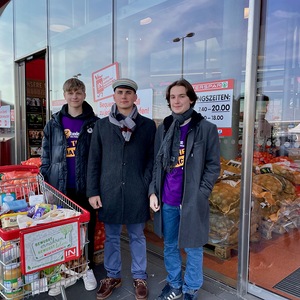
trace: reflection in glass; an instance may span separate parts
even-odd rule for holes
[[[6,126],[5,123],[1,124],[0,129],[0,165],[6,165],[14,163],[15,151],[15,124],[14,115],[15,102],[14,77],[14,67],[13,44],[13,6],[11,2],[6,5],[2,6],[0,12],[0,55],[1,59],[0,78],[0,105],[6,112],[8,109],[10,116],[10,127]]]
[[[46,39],[47,27],[47,21],[46,0],[14,0],[15,22],[15,57],[20,58],[46,48],[47,43]]]
[[[85,83],[87,96],[85,100],[91,104],[96,112],[99,110],[99,103],[93,101],[93,88],[92,73],[112,63],[112,46],[111,33],[112,23],[111,1],[95,0],[85,1],[77,0],[70,2],[56,0],[49,2],[50,25],[49,30],[49,42],[51,49],[51,56],[52,68],[50,69],[51,83],[51,87],[52,111],[59,110],[63,101],[63,96],[62,85],[66,79],[80,74],[80,79]],[[67,26],[61,28],[66,30],[58,30],[57,25]]]
[[[187,40],[184,49],[184,77],[192,83],[199,83],[222,79],[234,79],[233,104],[233,135],[227,138],[221,138],[221,147],[226,156],[222,157],[223,167],[236,173],[234,177],[236,186],[232,186],[225,182],[219,182],[215,189],[211,198],[210,241],[206,248],[204,262],[205,272],[215,278],[225,280],[234,286],[237,275],[237,251],[239,218],[241,162],[236,162],[239,145],[238,141],[239,103],[242,89],[247,27],[247,19],[244,19],[244,8],[248,6],[248,1],[208,1],[201,3],[192,0],[184,1],[156,1],[157,5],[151,5],[151,1],[142,3],[137,7],[127,1],[117,1],[116,6],[115,51],[115,61],[120,63],[120,76],[129,77],[137,81],[140,89],[153,89],[154,93],[153,104],[153,117],[158,123],[170,113],[165,97],[165,90],[168,85],[182,76],[182,48],[180,43],[173,43],[173,38],[183,36],[192,31],[196,35]],[[152,19],[145,25],[141,25],[145,19]]]
[[[292,278],[288,283],[289,289],[280,288],[279,282],[285,282],[295,269],[299,268],[299,234],[300,218],[298,213],[300,194],[299,186],[300,182],[300,150],[299,146],[300,102],[299,95],[300,83],[299,76],[300,42],[299,19],[300,3],[296,1],[287,1],[273,0],[263,2],[262,12],[264,21],[261,27],[260,53],[258,62],[256,119],[255,136],[254,167],[252,198],[251,228],[257,232],[256,240],[250,242],[250,255],[249,278],[250,282],[269,291],[279,294],[289,299],[299,299],[294,292],[300,281]]]

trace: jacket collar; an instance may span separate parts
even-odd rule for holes
[[[200,114],[195,111],[194,110],[191,118],[190,127],[191,128],[195,127],[197,123],[198,123],[205,118]],[[170,115],[169,116],[165,118],[163,122],[165,130],[167,131],[171,125],[173,121],[173,117],[174,116]]]
[[[99,119],[95,114],[91,105],[89,105],[85,100],[83,103],[83,112],[80,116],[76,117],[76,118],[85,120],[85,124],[87,122],[94,122],[98,120]],[[61,123],[61,119],[63,115],[67,116],[71,118],[72,118],[68,113],[68,105],[66,104],[64,104],[61,109],[61,110],[53,114],[52,117],[56,122]]]

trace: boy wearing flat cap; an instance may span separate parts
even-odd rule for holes
[[[87,196],[92,207],[98,210],[99,221],[104,222],[106,237],[104,251],[104,266],[107,272],[107,277],[101,280],[99,289],[97,293],[97,299],[102,300],[107,298],[112,294],[113,290],[121,285],[121,267],[120,236],[123,223],[127,228],[132,258],[131,269],[135,291],[135,299],[140,300],[146,300],[148,296],[146,265],[147,267],[146,248],[146,240],[144,234],[145,223],[150,217],[148,197],[148,187],[151,180],[153,164],[154,141],[156,129],[154,121],[139,114],[135,102],[137,98],[136,92],[138,88],[137,83],[130,79],[122,78],[115,81],[112,86],[114,91],[114,104],[108,117],[101,119],[96,122],[92,137],[89,155],[87,186]]]

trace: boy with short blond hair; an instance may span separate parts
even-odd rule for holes
[[[64,83],[63,87],[64,97],[67,103],[63,105],[60,111],[53,114],[51,118],[44,128],[44,135],[42,145],[42,164],[40,170],[46,182],[53,186],[71,199],[80,206],[90,211],[90,221],[88,225],[88,238],[90,242],[88,246],[89,269],[83,275],[84,284],[87,290],[92,290],[97,287],[97,283],[93,271],[94,264],[93,260],[95,224],[96,220],[95,212],[91,207],[86,196],[86,184],[88,156],[91,137],[95,122],[99,119],[95,114],[92,107],[85,101],[86,96],[86,92],[85,84],[80,80],[76,78],[70,78]],[[49,290],[49,295],[54,296],[60,294],[60,287],[54,287]],[[68,280],[65,284],[66,287],[77,282]]]

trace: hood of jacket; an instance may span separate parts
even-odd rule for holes
[[[81,119],[86,120],[95,116],[92,106],[85,101],[84,101],[82,105],[83,113],[75,117],[71,116],[68,112],[68,104],[64,104],[59,112],[54,113],[52,116],[56,121],[60,123],[62,116],[66,116],[70,118],[77,119]]]

